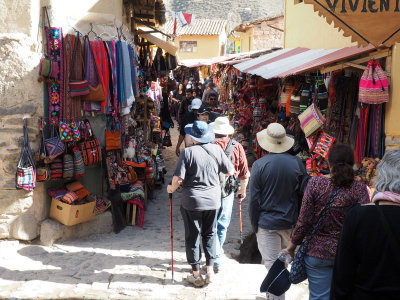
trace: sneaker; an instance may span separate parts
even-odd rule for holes
[[[205,282],[202,276],[201,275],[197,276],[195,276],[192,274],[191,274],[187,276],[187,278],[188,282],[192,284],[197,287],[201,287],[204,286]]]
[[[221,267],[219,266],[214,265],[213,268],[214,273],[217,274],[221,269]],[[207,274],[207,266],[205,265],[203,265],[201,269],[201,270],[203,274]]]
[[[221,266],[219,265],[214,265],[213,270],[215,274],[219,273],[221,269]]]
[[[205,283],[208,284],[213,282],[214,276],[214,272],[212,271],[207,273],[206,272],[205,279]]]

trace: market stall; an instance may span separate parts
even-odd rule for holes
[[[45,42],[39,80],[44,84],[46,92],[44,101],[45,113],[40,119],[39,126],[42,142],[35,161],[26,159],[28,151],[33,156],[29,147],[25,147],[21,154],[20,171],[17,175],[17,188],[32,190],[37,182],[45,182],[51,201],[50,217],[68,226],[88,221],[111,206],[113,215],[115,231],[119,231],[125,224],[143,226],[145,208],[155,186],[163,183],[166,171],[161,149],[166,126],[161,126],[160,112],[162,108],[163,88],[167,94],[166,77],[169,71],[176,67],[176,58],[143,38],[138,44],[120,28],[115,28],[118,35],[112,38],[104,39],[95,32],[95,24],[90,24],[90,32],[84,33],[74,29],[75,34],[63,34],[62,27],[44,27],[43,38]],[[42,16],[49,15],[45,7]],[[117,220],[122,216],[126,216],[126,220]]]

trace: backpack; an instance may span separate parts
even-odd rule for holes
[[[236,193],[239,189],[240,184],[239,181],[234,175],[228,176],[221,172],[219,175],[220,180],[221,192],[221,196],[224,197],[228,196],[232,193]],[[232,159],[232,153],[237,141],[230,139],[230,140],[224,152],[227,157],[233,162]],[[204,147],[202,145],[202,147],[217,163],[218,166],[219,164],[215,156]]]

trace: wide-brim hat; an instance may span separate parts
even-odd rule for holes
[[[230,125],[229,120],[227,117],[218,117],[214,122],[209,125],[211,125],[213,129],[215,134],[224,135],[230,135],[234,133],[234,127]]]
[[[285,263],[278,259],[277,259],[271,267],[267,275],[262,283],[260,287],[260,292],[267,292],[277,296],[280,296],[286,292],[290,288],[291,284],[289,277],[289,271],[285,268]]]
[[[188,134],[191,138],[200,143],[209,143],[214,141],[215,137],[215,135],[213,131],[213,128],[205,122],[197,120],[192,124],[190,124],[186,125],[184,129],[186,134]]]
[[[275,123],[271,123],[267,128],[257,133],[257,140],[260,146],[265,150],[272,153],[283,153],[291,149],[294,143],[294,139],[286,135],[285,128],[281,124]]]

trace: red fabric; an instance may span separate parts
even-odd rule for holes
[[[108,84],[110,79],[109,68],[107,53],[106,49],[102,41],[95,41],[90,45],[92,46],[94,59],[96,64],[99,76],[100,81],[107,99],[108,99],[109,91],[109,84]],[[103,101],[102,104],[102,110],[104,113],[108,101]]]
[[[235,168],[235,172],[234,176],[237,177],[242,180],[250,177],[250,173],[248,168],[248,164],[245,152],[242,145],[240,143],[236,143],[234,148],[232,152],[232,156],[233,162]],[[229,143],[230,139],[230,137],[224,137],[219,139],[214,142],[217,146],[218,145],[225,151]]]

